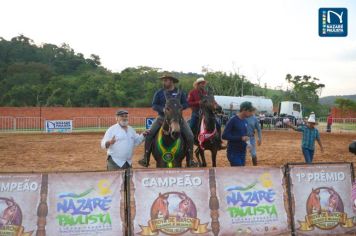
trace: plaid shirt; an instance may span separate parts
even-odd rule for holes
[[[312,129],[306,126],[300,126],[302,127],[298,127],[297,130],[298,131],[303,133],[302,142],[302,146],[303,148],[307,148],[311,150],[314,150],[315,148],[315,140],[319,140],[320,142],[320,135],[318,129],[314,128],[312,128]]]

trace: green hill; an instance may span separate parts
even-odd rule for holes
[[[335,102],[336,99],[339,98],[349,99],[355,101],[356,103],[356,93],[355,95],[351,95],[335,96],[330,96],[322,97],[319,99],[319,103],[323,105],[333,106]]]

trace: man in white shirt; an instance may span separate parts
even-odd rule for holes
[[[131,168],[132,164],[132,159],[134,148],[143,142],[145,136],[149,133],[146,131],[140,135],[136,133],[136,132],[132,127],[128,125],[128,112],[124,110],[119,110],[116,114],[117,123],[109,128],[106,132],[101,142],[101,146],[103,149],[107,149],[107,170],[114,170]]]

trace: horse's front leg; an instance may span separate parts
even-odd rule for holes
[[[207,167],[206,159],[205,158],[205,154],[204,150],[199,148],[199,152],[202,160],[202,167]]]
[[[201,158],[200,160],[199,149],[200,149],[198,146],[195,150],[195,155],[198,162],[198,166],[201,167],[202,165]]]

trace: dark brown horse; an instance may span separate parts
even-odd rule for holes
[[[181,128],[180,126],[183,120],[182,111],[183,106],[179,103],[182,95],[178,90],[178,94],[175,98],[169,97],[165,94],[166,98],[166,104],[164,110],[164,118],[163,123],[160,129],[155,137],[154,141],[152,145],[152,152],[155,159],[157,168],[165,168],[182,167],[182,162],[185,156],[187,159],[187,165],[188,167],[192,165],[192,161],[187,154],[187,146],[183,137],[181,133]]]
[[[216,126],[216,117],[215,113],[218,106],[215,101],[214,97],[209,91],[207,95],[200,94],[201,104],[201,109],[199,117],[199,126],[198,131],[195,137],[195,144],[198,146],[195,152],[196,157],[198,161],[199,166],[207,167],[204,150],[210,150],[212,159],[212,166],[216,168],[216,159],[217,153],[221,146],[221,140],[220,136],[221,136],[220,132]]]

